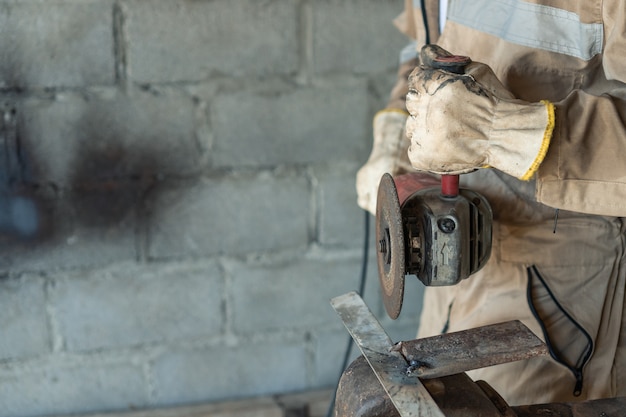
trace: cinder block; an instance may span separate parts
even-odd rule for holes
[[[352,169],[316,170],[315,175],[319,182],[319,205],[320,209],[319,224],[319,240],[322,245],[340,246],[362,248],[365,229],[365,221],[366,213],[357,204],[356,181],[356,169],[353,165]],[[374,216],[367,213],[368,222]]]
[[[265,342],[252,342],[245,336],[237,347],[223,346],[193,351],[171,351],[156,359],[153,372],[155,379],[155,400],[158,405],[166,405],[174,403],[188,403],[197,402],[298,391],[306,388],[306,350],[303,343],[278,339]]]
[[[341,367],[349,344],[350,336],[348,332],[344,329],[323,331],[316,333],[314,340],[315,364],[315,376],[314,380],[316,385],[322,387],[336,387],[336,386],[343,371]],[[349,364],[361,354],[357,346],[352,342],[348,363]],[[340,321],[339,316],[336,320]]]
[[[313,18],[313,44],[314,70],[319,73],[335,71],[350,71],[358,74],[380,72],[390,68],[398,68],[400,50],[410,42],[407,37],[399,32],[391,21],[402,12],[404,3],[402,0],[381,1],[373,0],[328,0],[312,2]]]
[[[2,45],[2,59],[0,59],[0,87],[8,88],[45,87],[79,87],[95,85],[112,85],[115,81],[115,65],[112,24],[112,0],[89,0],[80,2],[65,0],[43,0],[9,1],[3,0],[0,4],[0,36],[3,40]]]
[[[64,277],[55,277],[55,284],[50,297],[56,314],[59,330],[68,350],[75,351],[116,348],[158,342],[168,342],[194,338],[219,335],[223,320],[222,312],[223,280],[219,270],[214,263],[186,263],[179,265],[173,264],[143,267],[130,264],[119,264],[106,269],[69,273]]]
[[[0,249],[4,255],[0,259],[0,270],[23,271],[45,271],[58,268],[95,267],[115,262],[133,260],[137,258],[135,235],[137,227],[136,214],[139,194],[133,184],[120,184],[116,187],[107,184],[102,186],[76,190],[58,197],[44,189],[30,196],[38,207],[38,235],[30,239],[19,239],[15,236],[5,236],[0,242]]]
[[[268,166],[287,164],[329,163],[340,161],[360,161],[366,158],[371,142],[369,130],[371,123],[368,111],[368,87],[365,81],[350,78],[319,86],[276,89],[272,91],[235,92],[218,96],[211,108],[211,119],[214,127],[215,139],[212,156],[213,165],[221,167]]]
[[[44,354],[50,351],[51,345],[50,331],[47,326],[48,320],[46,313],[46,303],[44,291],[44,280],[35,276],[24,276],[18,279],[8,278],[0,280],[0,306],[2,306],[2,314],[0,314],[0,326],[2,336],[0,338],[0,359],[9,359],[24,358],[30,356]]]
[[[131,78],[141,83],[203,80],[215,75],[241,76],[245,75],[290,74],[297,70],[299,60],[298,9],[296,0],[270,0],[260,2],[256,0],[230,1],[129,0],[127,4],[128,55]]]
[[[359,261],[353,258],[331,259],[296,260],[290,263],[265,265],[250,263],[246,264],[234,263],[229,266],[229,272],[232,276],[232,295],[233,325],[236,333],[241,334],[280,329],[300,329],[331,325],[342,326],[330,304],[330,299],[334,297],[356,289],[360,267]]]
[[[295,248],[304,248],[308,244],[309,200],[309,184],[305,178],[295,173],[275,176],[262,174],[257,176],[226,177],[203,180],[193,184],[177,184],[164,190],[160,190],[153,200],[155,211],[151,220],[149,255],[155,258],[173,258],[216,254],[245,255],[254,252],[267,252]]]
[[[171,91],[154,93],[135,91],[131,93],[94,94],[87,97],[71,94],[57,95],[54,100],[28,100],[18,110],[18,127],[26,166],[35,168],[31,174],[31,181],[48,184],[52,183],[59,187],[76,187],[97,183],[128,180],[137,182],[153,180],[156,176],[173,175],[188,175],[199,170],[199,164],[204,156],[199,153],[195,130],[195,109],[191,98]]]
[[[94,363],[78,365],[66,365],[59,361],[58,363],[41,365],[31,369],[0,369],[0,416],[25,417],[74,414],[101,411],[127,410],[144,407],[148,405],[145,383],[140,367],[127,363],[116,363],[112,364]]]

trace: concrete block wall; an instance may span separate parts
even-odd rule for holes
[[[0,0],[0,157],[0,416],[33,417],[145,409],[291,393],[333,387],[348,338],[328,299],[359,287],[365,215],[355,204],[354,174],[370,153],[372,115],[383,105],[394,82],[398,52],[407,40],[390,24],[405,2],[393,0]],[[420,285],[410,282],[404,315],[395,323],[384,317],[376,276],[372,248],[365,298],[395,340],[414,336],[420,305]]]

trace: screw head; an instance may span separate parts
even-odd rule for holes
[[[445,233],[451,233],[455,230],[456,226],[456,224],[454,220],[450,218],[440,218],[437,223],[440,230]]]

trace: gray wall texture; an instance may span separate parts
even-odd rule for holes
[[[354,174],[370,153],[372,116],[385,102],[394,80],[398,53],[407,40],[390,23],[402,8],[403,0],[0,0],[0,213],[0,416],[29,417],[161,407],[318,389],[335,385],[348,336],[329,304],[329,299],[359,287],[365,215],[356,205]],[[394,323],[384,317],[376,275],[372,244],[365,298],[395,340],[414,337],[420,305],[420,287],[410,282],[402,318]]]

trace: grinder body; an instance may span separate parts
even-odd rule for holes
[[[455,285],[483,267],[489,257],[491,245],[491,210],[485,198],[478,193],[465,189],[460,190],[458,196],[445,196],[436,187],[415,192],[400,207],[406,235],[405,244],[407,245],[406,274],[415,275],[427,286],[442,286]]]
[[[404,280],[407,275],[414,275],[426,286],[447,286],[457,284],[482,268],[490,257],[492,242],[492,212],[488,202],[482,195],[467,189],[459,189],[454,196],[447,188],[431,187],[411,190],[415,182],[407,181],[401,176],[395,179],[388,174],[384,174],[379,186],[376,229],[378,270],[385,307],[389,316],[394,319],[398,317],[402,306],[404,291]]]

